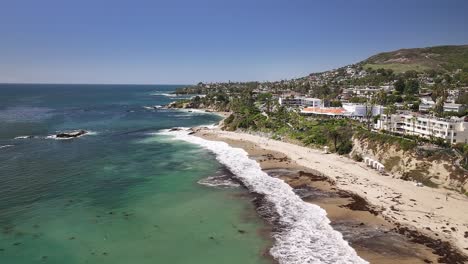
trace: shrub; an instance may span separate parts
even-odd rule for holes
[[[358,154],[357,155],[356,153],[352,155],[352,159],[358,162],[362,162],[363,160],[363,159],[362,155]]]
[[[352,142],[348,140],[348,141],[345,142],[339,145],[337,149],[337,153],[341,155],[347,154],[350,153],[353,147],[353,146]]]

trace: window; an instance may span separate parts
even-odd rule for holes
[[[458,133],[453,133],[453,136],[456,136],[457,134]]]
[[[456,141],[456,139],[453,139],[453,143],[457,142]]]

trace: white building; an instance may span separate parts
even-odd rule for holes
[[[371,98],[380,91],[383,90],[379,87],[380,88],[374,87],[355,87],[351,88],[347,88],[350,89],[352,92],[353,96],[357,97],[368,98],[370,99]]]
[[[449,119],[445,118],[440,118],[424,115],[418,115],[414,113],[400,113],[387,116],[382,114],[375,127],[376,129],[380,129],[402,134],[415,135],[426,138],[440,138],[447,142],[452,144],[461,143],[468,143],[468,117],[460,118],[453,117]]]
[[[430,98],[421,98],[421,103],[419,106],[419,111],[422,112],[428,112],[435,107],[435,102]],[[444,108],[444,112],[452,112],[461,113],[466,110],[464,106],[460,104],[450,103],[444,103],[443,110]]]
[[[322,106],[322,100],[317,98],[301,97],[280,97],[279,100],[279,104],[284,106],[293,107],[318,107]]]
[[[457,98],[459,97],[462,91],[463,90],[457,89],[451,89],[447,90],[448,97],[452,97],[456,99]]]
[[[356,117],[363,117],[367,116],[366,113],[368,113],[372,112],[372,116],[375,116],[383,114],[384,108],[383,106],[377,105],[372,105],[374,106],[369,105],[353,103],[343,103],[342,106],[349,114],[349,116]]]
[[[306,107],[302,109],[300,113],[304,115],[321,115],[337,117],[342,117],[356,119],[361,120],[368,115],[365,113],[372,113],[372,116],[383,115],[384,107],[379,105],[367,106],[362,104],[346,103],[341,107]]]

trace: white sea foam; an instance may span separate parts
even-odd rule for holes
[[[32,136],[18,136],[13,139],[29,139],[34,137]]]
[[[213,124],[204,126],[202,126],[207,128],[210,129],[214,129],[220,126],[216,123]]]
[[[167,91],[156,91],[152,93],[151,94],[151,95],[156,96],[163,96],[172,98],[177,99],[190,99],[195,97],[194,95],[182,94],[175,94],[167,93]]]
[[[219,162],[223,164],[251,191],[264,197],[265,205],[269,211],[276,216],[271,219],[279,228],[274,234],[275,243],[269,252],[281,264],[323,263],[330,264],[359,264],[367,262],[359,257],[356,253],[343,238],[342,234],[332,228],[324,210],[318,206],[303,201],[294,193],[292,188],[282,180],[268,176],[260,167],[256,161],[249,159],[248,154],[242,149],[230,147],[226,142],[210,141],[194,136],[189,135],[187,130],[167,131],[159,132],[165,135],[172,135],[175,139],[189,142],[200,145],[215,153]]]
[[[156,91],[156,92],[151,93],[151,95],[157,95],[169,97],[177,97],[177,95],[175,94],[170,94],[166,92],[160,92]]]
[[[178,109],[178,111],[182,112],[186,112],[194,114],[212,114],[212,113],[204,111],[204,110],[197,109],[191,108],[187,108],[183,109]]]
[[[174,98],[176,97],[180,99],[191,99],[197,97],[195,96],[201,97],[205,97],[205,95],[197,94],[199,95],[189,94],[179,94],[167,93],[167,91],[155,91],[151,93],[151,95],[156,96],[162,96]]]
[[[213,187],[224,188],[231,188],[240,187],[240,184],[235,182],[231,179],[224,175],[220,176],[212,176],[202,179],[197,182],[198,183],[202,185]]]
[[[184,108],[180,109],[172,109],[180,112],[188,113],[188,115],[176,115],[180,117],[181,117],[193,115],[215,115],[219,116],[224,117],[223,115],[216,112],[212,112],[204,110],[192,108]]]
[[[0,149],[12,147],[15,145],[2,145],[1,147],[0,145]]]

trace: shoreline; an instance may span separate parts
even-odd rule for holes
[[[359,226],[369,227],[384,226],[382,232],[393,237],[399,235],[406,238],[415,251],[419,251],[421,263],[437,263],[437,259],[451,263],[463,263],[467,261],[466,250],[463,246],[466,241],[459,241],[442,231],[442,235],[435,232],[432,218],[445,217],[434,213],[432,217],[418,217],[419,222],[411,221],[414,225],[408,224],[411,213],[407,213],[399,207],[405,204],[402,200],[406,198],[416,203],[416,199],[405,197],[408,193],[404,192],[398,193],[399,188],[385,190],[390,191],[398,197],[389,197],[391,203],[381,203],[373,199],[376,193],[384,194],[379,187],[389,187],[378,181],[357,175],[353,175],[357,171],[366,173],[373,177],[385,177],[370,169],[349,159],[332,154],[323,154],[315,150],[244,133],[223,131],[215,129],[202,129],[198,128],[195,136],[214,141],[223,141],[234,147],[241,148],[249,153],[249,157],[256,160],[261,166],[263,170],[268,172],[267,159],[261,160],[255,152],[262,151],[269,154],[268,160],[280,159],[270,169],[281,169],[285,170],[277,176],[294,188],[301,187],[313,188],[323,191],[324,183],[330,184],[325,189],[326,193],[333,189],[336,194],[341,193],[342,197],[336,197],[328,199],[302,199],[307,202],[316,204],[325,209],[333,222],[352,219],[355,223],[363,219]],[[315,177],[319,175],[324,179],[312,181],[316,184],[305,183],[290,177],[280,176],[286,172],[300,168]],[[368,260],[375,261],[379,263],[392,263],[396,258],[397,254],[389,258],[368,250],[360,245],[355,245],[355,249]],[[406,262],[404,258],[398,259],[399,263],[417,263],[415,256],[410,256],[412,252],[407,252]],[[457,200],[457,204],[452,206],[449,216],[462,214],[463,213],[456,210],[458,203],[468,204],[466,200]],[[468,230],[467,225],[456,222],[451,224],[461,228],[453,228],[449,230],[459,230],[459,235],[464,236],[463,230]],[[389,181],[396,181],[399,187],[402,181],[387,176]],[[319,164],[312,160],[318,156],[323,156]],[[336,161],[345,165],[344,169],[340,166],[334,169]],[[348,204],[342,204],[346,199],[355,201]],[[378,251],[383,249],[373,246],[371,242],[370,247]],[[417,225],[428,225],[429,228],[422,228]],[[440,202],[441,197],[435,197],[434,200]],[[457,221],[464,221],[463,214]],[[409,197],[418,196],[418,191]],[[299,155],[300,151],[305,151],[304,155]],[[404,251],[403,247],[394,250]],[[427,204],[435,201],[425,200]],[[337,209],[346,207],[350,207],[345,210]],[[423,190],[418,186],[416,190]],[[420,214],[425,214],[421,209]],[[452,200],[456,197],[451,195]],[[390,253],[385,251],[384,255]],[[342,177],[343,175],[352,177]]]
[[[168,109],[172,109],[181,111],[192,112],[204,113],[209,114],[213,114],[219,116],[223,118],[220,122],[224,121],[224,119],[228,117],[231,113],[232,112],[227,112],[217,111],[207,108],[166,108]]]
[[[242,149],[231,147],[225,142],[209,140],[194,136],[189,129],[160,132],[164,135],[172,135],[175,140],[181,140],[196,144],[213,152],[219,162],[227,167],[247,188],[251,194],[255,194],[257,211],[263,218],[273,225],[274,229],[272,233],[274,244],[269,251],[270,255],[279,263],[348,263],[363,264],[368,262],[358,256],[356,252],[343,237],[343,235],[332,227],[325,211],[317,205],[306,203],[295,193],[292,187],[280,179],[268,176],[262,169],[257,161],[249,158],[248,153]]]

